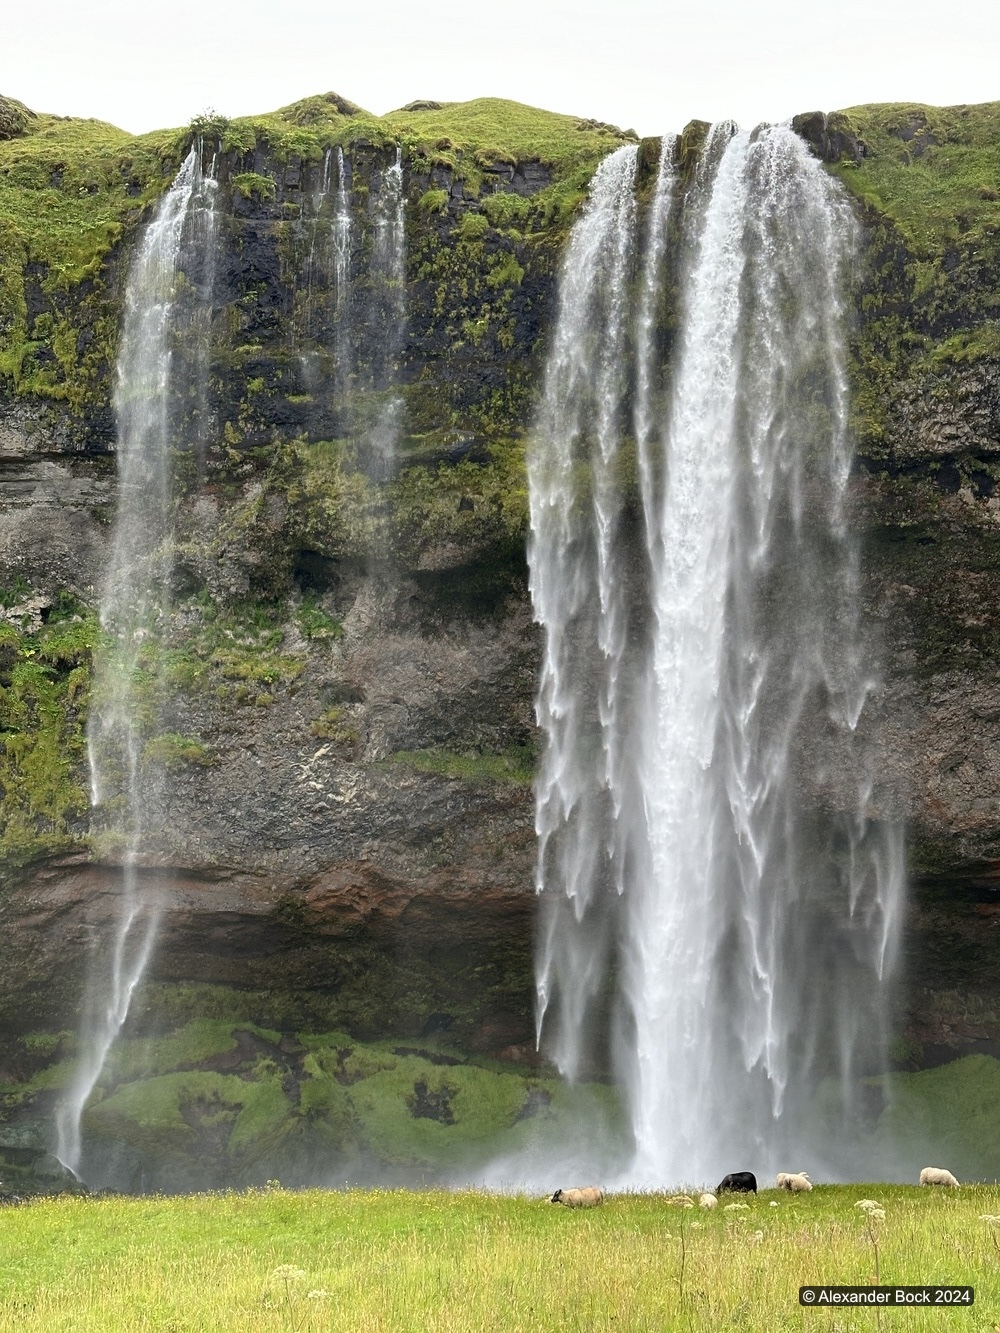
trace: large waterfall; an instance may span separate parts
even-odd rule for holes
[[[127,1015],[131,998],[149,960],[158,924],[157,889],[144,886],[140,863],[144,843],[162,823],[163,769],[149,743],[165,701],[158,682],[160,659],[155,646],[169,616],[173,549],[172,448],[201,446],[207,431],[207,346],[212,300],[216,181],[202,169],[202,146],[196,142],[144,232],[129,273],[114,402],[117,424],[118,502],[100,606],[104,645],[97,657],[88,735],[92,798],[110,854],[121,861],[121,899],[111,939],[96,940],[82,1015],[76,1076],[57,1114],[57,1156],[74,1171],[81,1165],[81,1115]]]
[[[634,1153],[628,1180],[638,1186],[714,1180],[730,1169],[810,1168],[845,1174],[866,1074],[884,1069],[885,1022],[903,882],[900,830],[872,815],[874,752],[865,704],[877,683],[876,652],[860,611],[859,554],[846,506],[850,465],[844,342],[855,225],[841,190],[790,128],[763,128],[751,135],[722,123],[713,127],[694,173],[678,180],[672,140],[664,143],[655,185],[637,208],[637,149],[624,146],[602,163],[564,260],[558,321],[529,468],[531,595],[546,638],[537,712],[546,743],[536,796],[542,919],[537,962],[539,1036],[544,1048],[571,1080],[610,1067],[623,1084]]]

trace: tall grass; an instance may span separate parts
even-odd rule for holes
[[[1000,1254],[994,1242],[1000,1206],[998,1187],[965,1187],[959,1192],[867,1185],[818,1188],[803,1197],[766,1192],[742,1205],[712,1213],[678,1207],[664,1195],[619,1195],[593,1211],[571,1211],[540,1200],[473,1193],[374,1191],[288,1193],[279,1189],[245,1195],[47,1200],[0,1211],[0,1330],[170,1330],[174,1331],[364,1330],[761,1330],[824,1328],[831,1333],[876,1327],[872,1311],[816,1311],[798,1306],[798,1286],[807,1282],[870,1283],[874,1259],[867,1214],[855,1206],[860,1198],[875,1198],[887,1216],[879,1222],[878,1253],[883,1284],[973,1283],[977,1302],[969,1310],[884,1310],[880,1319],[885,1328],[971,1330],[993,1333],[1000,1323]]]

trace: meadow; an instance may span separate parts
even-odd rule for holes
[[[55,1197],[0,1209],[0,1330],[205,1331],[456,1330],[795,1330],[930,1329],[1000,1331],[1000,1186],[968,1186],[956,1191],[870,1184],[816,1187],[811,1194],[794,1196],[770,1190],[748,1199],[724,1195],[716,1212],[680,1206],[665,1194],[619,1194],[594,1210],[570,1210],[537,1198],[471,1192],[371,1190],[289,1192],[278,1188],[239,1194],[129,1197]],[[877,1274],[883,1284],[972,1283],[975,1305],[964,1309],[819,1310],[800,1307],[797,1288],[804,1283],[870,1284]]]

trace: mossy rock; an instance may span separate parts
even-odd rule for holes
[[[33,120],[37,119],[34,112],[30,110],[22,103],[14,99],[0,96],[0,140],[12,139],[24,134]]]

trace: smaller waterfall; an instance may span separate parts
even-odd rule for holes
[[[351,198],[347,175],[347,166],[342,148],[336,149],[337,165],[337,184],[334,215],[331,228],[334,292],[335,345],[337,385],[341,392],[346,389],[351,372],[352,352],[352,329],[350,299],[352,227]]]
[[[321,338],[336,357],[336,383],[341,390],[347,386],[352,366],[350,296],[352,228],[351,201],[347,164],[342,148],[325,150],[318,189],[312,196],[313,215],[307,267],[307,299],[304,330],[311,336]]]
[[[347,181],[347,170],[343,149],[339,147],[336,151],[337,161],[337,186],[335,210],[331,232],[333,247],[333,269],[336,309],[340,316],[349,293],[351,232],[350,192]]]
[[[407,322],[405,204],[401,148],[397,147],[394,160],[385,170],[379,187],[373,196],[374,230],[372,244],[368,330],[364,348],[365,358],[371,366],[371,386],[377,396],[378,405],[366,434],[365,447],[367,467],[373,479],[379,481],[389,480],[395,473],[398,442],[403,416],[404,403],[398,392],[400,358],[405,339]]]
[[[163,769],[144,749],[160,709],[158,636],[166,629],[173,564],[171,448],[179,444],[197,448],[208,433],[207,346],[211,314],[216,225],[214,173],[202,170],[202,145],[196,142],[143,234],[129,273],[114,400],[117,423],[118,505],[99,611],[105,644],[97,656],[88,730],[92,806],[103,813],[105,838],[121,859],[121,898],[112,940],[98,944],[90,973],[81,1024],[77,1073],[57,1114],[57,1156],[75,1172],[81,1162],[81,1118],[153,950],[160,915],[156,891],[145,887],[139,865],[143,842],[163,824]]]

